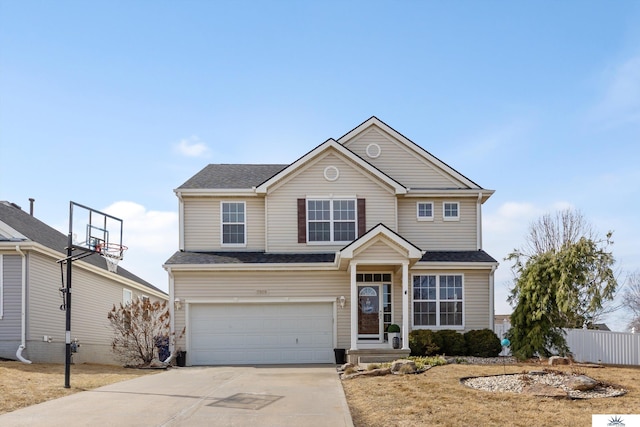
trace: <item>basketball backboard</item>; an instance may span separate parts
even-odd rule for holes
[[[69,228],[72,238],[72,249],[103,254],[108,251],[111,252],[118,252],[117,257],[122,260],[122,251],[127,248],[122,245],[123,229],[123,221],[120,219],[105,213],[74,202],[70,202]]]

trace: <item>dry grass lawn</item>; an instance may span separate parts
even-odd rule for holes
[[[424,426],[523,426],[529,427],[537,425],[591,426],[591,414],[640,414],[640,368],[613,367],[599,368],[580,368],[581,372],[597,380],[619,385],[627,390],[627,394],[620,397],[583,400],[556,400],[548,398],[537,398],[511,393],[497,393],[475,390],[462,385],[459,381],[462,377],[504,374],[505,368],[501,365],[453,365],[437,366],[422,374],[416,375],[392,375],[381,377],[360,377],[342,381],[355,427]],[[542,369],[540,365],[519,364],[506,366],[506,373],[520,373],[534,369]],[[571,367],[553,367],[570,372]]]
[[[0,360],[0,414],[71,394],[138,377],[159,372],[158,370],[150,370],[128,369],[116,366],[86,364],[72,365],[70,379],[70,389],[64,388],[64,365],[52,364],[24,364],[20,362]]]

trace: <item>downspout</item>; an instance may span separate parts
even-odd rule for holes
[[[22,258],[21,285],[22,290],[21,297],[21,344],[18,348],[16,352],[16,358],[22,362],[26,364],[31,364],[32,362],[23,357],[22,354],[23,351],[26,347],[26,256],[17,244],[15,248]]]
[[[185,248],[184,241],[184,203],[182,193],[178,191],[176,194],[179,200],[179,250],[183,252]]]
[[[170,353],[169,357],[162,362],[169,364],[172,360],[176,352],[175,348],[175,307],[174,294],[175,296],[174,287],[174,278],[170,267],[165,267],[168,274],[169,284],[169,301],[170,325],[170,337],[169,341],[170,349]]]
[[[483,196],[482,192],[478,192],[477,211],[477,249],[480,250],[482,249],[482,196]]]
[[[490,315],[489,324],[490,322],[489,329],[494,331],[495,315],[495,304],[494,297],[495,299],[494,292],[494,276],[497,266],[493,265],[491,270],[489,279],[490,279],[489,283],[490,289],[489,288],[490,296],[489,300],[490,306]]]

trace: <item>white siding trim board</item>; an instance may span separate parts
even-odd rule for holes
[[[313,263],[303,263],[265,264],[261,263],[233,264],[175,264],[162,266],[168,271],[191,271],[195,272],[208,271],[226,271],[230,270],[235,271],[277,271],[282,270],[299,271],[318,270],[316,271],[338,270],[338,265],[334,259],[334,262],[317,264]]]

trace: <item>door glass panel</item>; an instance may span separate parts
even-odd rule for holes
[[[358,333],[365,335],[378,335],[380,327],[379,316],[380,309],[379,304],[379,286],[358,286]]]

